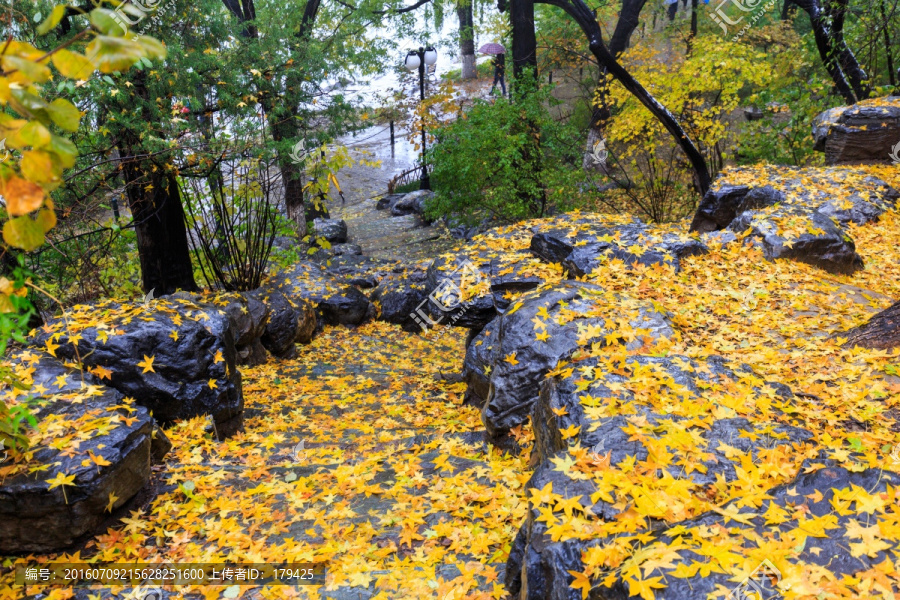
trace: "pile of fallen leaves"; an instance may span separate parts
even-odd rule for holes
[[[355,329],[328,328],[294,359],[243,370],[247,431],[221,443],[206,432],[203,418],[182,422],[167,431],[175,447],[155,479],[160,493],[151,504],[96,538],[75,555],[27,557],[26,562],[51,560],[111,562],[319,562],[329,570],[325,587],[183,587],[166,591],[176,595],[318,598],[327,590],[349,587],[370,598],[502,598],[505,592],[496,578],[531,498],[555,522],[559,539],[579,537],[601,525],[584,520],[583,510],[549,488],[526,497],[522,489],[530,474],[526,456],[512,457],[483,445],[477,437],[483,429],[478,410],[461,405],[464,385],[442,376],[461,370],[464,331],[452,330],[433,341],[378,322]],[[714,354],[750,367],[760,379],[788,385],[798,394],[788,407],[769,394],[749,394],[759,381],[751,379],[712,389],[704,405],[696,405],[658,372],[645,369],[621,384],[630,394],[706,424],[725,414],[772,420],[784,413],[813,433],[815,445],[843,464],[900,470],[894,449],[900,441],[900,353],[844,348],[840,334],[900,298],[900,216],[891,210],[876,224],[848,227],[867,268],[852,276],[831,275],[803,263],[765,261],[758,250],[734,243],[682,261],[682,270],[609,262],[587,278],[607,291],[667,309],[678,334],[657,351],[701,361]],[[736,498],[754,507],[770,486],[796,476],[796,459],[774,450],[759,464],[746,464],[740,480],[718,488],[715,496],[697,499],[673,480],[659,480],[654,471],[615,472],[585,448],[573,447],[556,467],[592,479],[602,494],[640,488],[651,501],[626,503],[629,511],[611,527],[634,532],[647,517],[677,520]],[[625,542],[585,557],[586,573],[630,576],[646,599],[666,583],[640,579],[650,563],[663,564],[688,545],[723,564],[739,560],[720,550],[738,542],[719,532],[713,544],[702,540],[703,531],[687,531],[679,546],[657,548],[641,556],[627,555]],[[859,529],[853,552],[869,552],[896,535],[887,499],[836,505],[835,510],[854,510],[869,524]],[[544,219],[495,230],[474,242],[499,253],[526,250],[533,228],[550,223]],[[660,444],[660,455],[680,449],[670,460],[683,470],[696,467],[685,434],[672,431]],[[886,167],[862,167],[847,173],[875,174],[900,189],[900,176]],[[631,413],[629,405],[593,405],[588,394],[582,406],[592,414]],[[587,347],[584,352],[613,362],[628,350]],[[865,584],[849,581],[836,583],[828,597],[845,597]],[[22,594],[5,574],[0,579],[0,599],[9,600]],[[71,588],[28,588],[55,600],[74,596]],[[822,520],[794,537],[828,535],[828,523]],[[532,439],[527,428],[515,433],[526,447]],[[553,268],[539,271],[544,279],[560,275]],[[555,372],[577,368],[578,357]],[[587,386],[595,373],[582,373]]]

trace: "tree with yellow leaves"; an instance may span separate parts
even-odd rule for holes
[[[0,114],[0,139],[7,151],[0,165],[0,192],[5,204],[0,216],[2,221],[4,264],[10,267],[5,277],[0,278],[0,351],[4,350],[9,340],[23,338],[32,309],[26,293],[30,283],[14,253],[34,251],[44,243],[46,233],[56,225],[56,217],[50,193],[62,184],[64,170],[75,165],[78,150],[66,135],[78,130],[82,112],[65,97],[47,101],[49,87],[61,80],[85,81],[96,71],[110,73],[125,70],[144,57],[165,58],[165,48],[154,38],[131,34],[123,28],[115,10],[99,6],[88,13],[89,25],[66,42],[49,51],[40,50],[30,43],[10,37],[0,44],[0,105],[6,110]],[[22,407],[13,409],[0,402],[0,444],[13,453],[27,445],[27,439],[21,425],[30,419],[30,413]],[[39,34],[47,34],[59,25],[67,11],[66,5],[57,5],[37,29]],[[0,378],[7,383],[13,383],[10,373],[0,373]]]

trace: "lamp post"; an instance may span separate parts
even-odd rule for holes
[[[404,62],[404,66],[410,71],[414,71],[418,69],[419,73],[420,101],[425,101],[425,72],[426,66],[431,66],[437,63],[437,51],[432,47],[425,48],[421,47],[417,50],[413,50],[409,51]],[[422,174],[420,182],[420,189],[430,189],[430,179],[427,171],[426,156],[426,134],[424,120],[423,118],[421,129],[422,141]]]

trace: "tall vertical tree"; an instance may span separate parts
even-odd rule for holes
[[[862,84],[867,78],[853,55],[846,46],[843,35],[844,16],[846,12],[846,0],[838,0],[834,5],[828,4],[828,9],[824,8],[818,0],[790,0],[793,4],[805,11],[810,20],[816,45],[825,68],[835,85],[837,90],[848,104],[853,104],[869,94]],[[840,17],[835,22],[835,16]],[[855,80],[855,86],[850,82]],[[827,4],[831,0],[825,0]]]
[[[460,54],[462,65],[462,79],[473,79],[477,77],[477,73],[475,56],[474,29],[474,21],[473,0],[459,0],[456,7],[459,24],[459,32]]]
[[[533,73],[534,77],[537,78],[537,42],[535,30],[534,0],[509,0],[509,11],[512,39],[513,82],[517,81],[529,68]]]

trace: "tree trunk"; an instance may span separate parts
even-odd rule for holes
[[[534,14],[534,0],[510,0],[509,5],[512,34],[513,80],[512,85],[514,86],[526,69],[531,68],[536,79],[537,77],[537,62],[535,25]]]
[[[869,77],[862,68],[853,52],[847,46],[844,34],[844,26],[848,5],[848,0],[829,0],[827,5],[832,22],[831,26],[833,37],[833,51],[836,55],[839,62],[851,85],[858,100],[865,99],[872,93],[867,83]]]
[[[796,8],[796,4],[791,0],[785,0],[782,7],[781,18],[782,21],[787,21],[793,18],[793,14]]]
[[[462,64],[462,79],[473,79],[477,77],[477,72],[475,58],[474,35],[474,20],[472,0],[461,0],[457,5],[457,14],[459,22],[459,31],[460,53]]]
[[[125,181],[125,189],[134,222],[144,292],[154,291],[156,296],[171,294],[178,290],[194,291],[198,289],[194,279],[187,237],[184,211],[175,173],[141,158],[145,153],[138,133],[128,131],[119,144],[119,150],[122,157],[120,165]],[[144,72],[139,72],[133,80],[135,94],[146,103],[148,98]],[[146,110],[142,116],[148,121],[151,117]]]
[[[880,5],[880,10],[882,18],[882,25],[884,28],[885,50],[886,54],[887,67],[889,75],[889,79],[892,86],[898,85],[895,76],[893,62],[893,57],[891,49],[891,41],[888,18],[886,12],[884,0],[881,0]]]
[[[857,100],[855,93],[848,82],[833,50],[834,46],[834,40],[825,15],[819,4],[818,0],[791,0],[795,4],[806,12],[810,19],[818,51],[825,67],[832,79],[838,91],[843,97],[847,104],[855,104]]]
[[[185,225],[185,218],[178,185],[174,173],[166,173],[161,169],[151,170],[147,164],[135,156],[142,151],[139,146],[123,146],[121,150],[123,157],[122,168],[126,183],[126,193],[133,216],[142,275],[142,287],[145,292],[154,291],[155,296],[162,296],[181,290],[194,291],[198,289],[194,279]]]
[[[580,0],[539,0],[544,3],[556,6],[563,10],[578,23],[588,40],[590,49],[602,68],[612,75],[656,117],[671,134],[692,165],[695,176],[695,183],[701,195],[705,195],[711,185],[711,179],[705,158],[672,114],[653,97],[625,68],[621,66],[603,42],[601,29],[591,10]]]
[[[610,39],[609,50],[611,54],[617,58],[629,47],[632,34],[638,26],[640,14],[646,3],[646,0],[623,0],[619,18],[614,31]]]
[[[691,35],[690,39],[696,38],[698,31],[698,6],[699,0],[691,0]],[[689,52],[690,50],[690,41],[689,42]]]
[[[857,346],[870,349],[887,350],[900,347],[900,301],[870,319],[867,323],[838,335],[838,337],[849,337],[844,346],[849,347]]]

